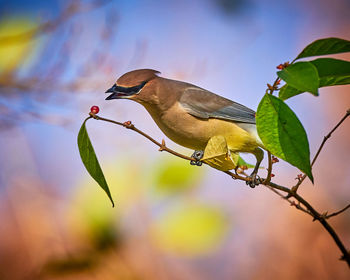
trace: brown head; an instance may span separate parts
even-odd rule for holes
[[[113,93],[107,97],[106,100],[117,99],[130,99],[138,102],[147,101],[154,93],[152,85],[152,81],[158,77],[157,74],[160,74],[160,72],[155,70],[149,69],[139,69],[126,73],[120,77],[117,81],[111,88],[106,91],[106,93]]]

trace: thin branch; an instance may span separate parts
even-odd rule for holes
[[[342,209],[338,211],[328,215],[325,215],[325,218],[328,219],[335,216],[340,214],[350,208],[350,204],[348,205]]]
[[[272,172],[272,164],[271,153],[268,151],[267,150],[268,156],[268,172],[267,177],[263,183],[266,184],[268,184],[271,180],[272,174],[271,176]]]
[[[152,142],[159,147],[159,151],[165,151],[178,157],[188,160],[195,160],[195,159],[179,153],[167,147],[166,148],[165,142],[166,141],[162,140],[162,144],[147,134],[137,128],[133,125],[131,121],[127,121],[123,123],[101,117],[94,114],[90,112],[90,116],[97,120],[100,120],[116,124],[132,130],[138,133],[146,138]]]
[[[165,151],[173,155],[189,161],[195,160],[197,160],[193,158],[182,154],[175,151],[167,147],[164,140],[162,140],[162,143],[159,142],[146,133],[137,128],[133,125],[131,121],[127,121],[123,123],[121,122],[115,121],[110,119],[104,118],[90,112],[89,115],[93,118],[97,120],[100,120],[112,123],[132,130],[136,132],[149,140],[159,147],[159,151]],[[238,179],[244,181],[249,181],[248,177],[243,177],[230,171],[222,171],[232,177],[234,179]],[[202,163],[206,164],[205,162]]]
[[[227,174],[233,178],[234,179],[236,179],[241,180],[247,182],[251,180],[247,177],[243,177],[230,171],[221,171]]]
[[[295,206],[296,209],[300,210],[305,213],[311,216],[313,216],[310,212],[299,203],[294,203],[296,202],[292,200],[284,195],[280,192],[274,188],[268,185],[265,185],[265,183],[263,183],[265,187],[266,187],[273,192],[279,196],[283,199],[289,202],[291,206]]]
[[[314,209],[305,199],[291,189],[278,185],[274,183],[270,182],[269,185],[270,186],[274,188],[279,189],[288,193],[289,197],[293,197],[299,202],[305,206],[306,208],[310,213],[313,218],[314,222],[316,220],[320,222],[321,224],[328,232],[332,237],[335,242],[342,253],[343,254],[340,259],[341,260],[345,260],[348,265],[350,268],[350,253],[346,248],[333,228],[327,221],[325,215],[321,214]]]
[[[324,146],[327,141],[338,127],[344,122],[347,117],[349,117],[350,113],[350,109],[348,109],[345,114],[342,118],[330,132],[325,136],[312,161],[311,166],[312,167],[317,159],[320,153]],[[296,193],[299,187],[303,182],[307,176],[308,175],[304,174],[301,179],[299,179],[296,185],[292,187],[292,189],[291,190]]]
[[[281,78],[277,77],[274,82],[272,86],[269,84],[267,84],[267,86],[266,93],[270,94],[274,94],[272,93],[276,90],[278,90],[278,85],[279,85],[281,80],[279,79]]]
[[[320,222],[322,226],[326,229],[331,236],[343,255],[340,259],[346,261],[346,262],[350,268],[350,252],[346,248],[333,228],[327,221],[328,216],[321,214],[313,208],[309,202],[308,202],[302,197],[292,189],[282,186],[272,182],[268,182],[266,177],[266,179],[262,179],[262,184],[267,187],[278,195],[282,197],[286,200],[293,206],[302,211],[312,216],[314,221],[316,220]],[[166,151],[178,157],[182,158],[186,160],[196,160],[192,158],[182,154],[178,153],[173,150],[166,147],[164,140],[160,143],[147,134],[142,131],[138,129],[129,121],[123,123],[100,117],[90,112],[91,117],[97,120],[101,120],[125,127],[134,131],[145,137],[159,147],[159,151]],[[247,181],[251,180],[247,177],[243,177],[230,171],[222,171],[231,177],[238,180]],[[349,109],[346,115],[328,135],[327,140],[334,131],[345,119],[350,113]],[[330,215],[332,216],[337,215],[344,211],[350,207],[350,205],[340,211]],[[295,198],[298,202],[297,204],[289,199],[291,197]],[[283,196],[279,191],[285,192],[288,195],[284,197]]]

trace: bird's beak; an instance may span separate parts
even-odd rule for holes
[[[108,89],[105,93],[112,93],[112,94],[108,96],[105,100],[120,99],[126,96],[124,93],[120,92],[117,91],[117,89],[116,85],[113,85],[112,87]]]

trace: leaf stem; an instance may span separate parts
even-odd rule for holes
[[[277,77],[274,82],[272,86],[269,84],[268,83],[268,87],[266,91],[268,94],[273,94],[274,91],[277,90],[277,86],[279,85],[280,79],[281,78]]]

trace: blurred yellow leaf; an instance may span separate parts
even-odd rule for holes
[[[205,149],[204,154],[202,161],[215,168],[224,171],[234,169],[237,165],[239,158],[239,154],[230,152],[228,149],[226,140],[224,136],[214,136],[209,140]]]
[[[190,256],[195,256],[208,253],[221,242],[223,237],[227,230],[226,219],[220,210],[216,208],[200,204],[191,204],[189,205],[183,205],[179,208],[173,209],[163,215],[160,220],[156,222],[152,229],[152,236],[156,244],[162,249],[169,252],[181,255]]]
[[[195,187],[200,178],[200,175],[202,171],[198,168],[193,168],[189,163],[177,158],[173,158],[165,161],[163,160],[161,161],[159,166],[154,167],[155,172],[154,177],[156,190],[164,194],[171,194],[191,188]]]
[[[29,61],[29,60],[33,58],[34,50],[38,45],[38,41],[33,39],[34,32],[32,32],[37,25],[38,25],[36,21],[30,18],[26,17],[15,17],[11,18],[5,18],[1,19],[0,24],[0,72],[10,73]]]

